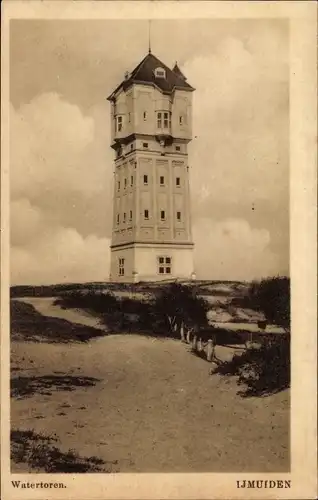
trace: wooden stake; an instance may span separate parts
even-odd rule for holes
[[[197,335],[194,335],[192,343],[192,348],[195,352],[197,349]]]
[[[207,361],[211,362],[212,361],[213,351],[213,343],[212,339],[210,339],[208,340],[207,351]]]

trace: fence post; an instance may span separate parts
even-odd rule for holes
[[[197,335],[194,335],[192,343],[192,348],[195,352],[197,349]]]
[[[210,339],[208,340],[207,351],[207,361],[211,362],[212,361],[213,349],[213,343],[212,339]]]
[[[184,326],[182,321],[180,328],[181,341],[184,342],[186,341],[184,333]]]

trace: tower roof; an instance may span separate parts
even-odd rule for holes
[[[134,83],[143,83],[156,85],[163,93],[171,93],[175,88],[190,91],[195,89],[187,83],[185,77],[179,68],[177,63],[172,70],[169,68],[150,52],[149,52],[139,64],[135,68],[127,78],[122,82],[117,87],[107,99],[111,100],[116,92],[121,88],[126,89]],[[166,73],[165,78],[155,76],[155,70],[158,68],[163,68]]]

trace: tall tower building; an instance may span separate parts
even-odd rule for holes
[[[154,281],[172,278],[183,278],[190,279],[194,276],[189,183],[188,153],[187,149],[192,137],[192,93],[194,89],[187,81],[177,65],[171,70],[150,52],[131,73],[126,73],[124,79],[108,98],[111,104],[111,146],[115,152],[113,210],[113,224],[111,248],[111,261],[110,280],[122,282]]]

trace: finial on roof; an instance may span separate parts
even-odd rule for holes
[[[148,53],[151,54],[151,20],[149,20],[148,27],[148,37],[149,41],[148,46]]]

